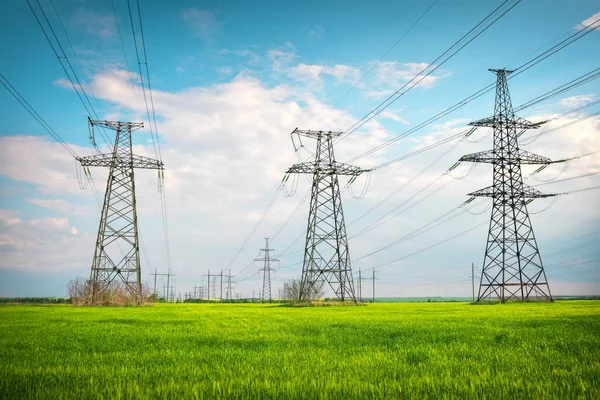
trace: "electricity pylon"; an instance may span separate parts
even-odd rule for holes
[[[92,305],[101,293],[118,277],[135,298],[137,303],[141,303],[142,290],[135,189],[134,168],[164,170],[162,161],[132,154],[132,132],[143,127],[143,123],[93,120],[88,118],[92,136],[94,126],[101,126],[115,131],[116,135],[112,153],[95,155],[77,158],[83,167],[105,167],[109,168],[106,190],[101,215],[90,278],[92,285]]]
[[[313,178],[302,277],[300,286],[299,301],[310,300],[322,284],[326,281],[339,299],[343,301],[348,299],[356,302],[348,245],[338,178],[341,175],[356,177],[367,171],[358,167],[344,164],[335,161],[333,140],[341,134],[340,132],[331,132],[304,130],[296,128],[291,135],[297,134],[301,142],[301,136],[317,140],[314,160],[296,164],[288,169],[287,173],[311,174]]]
[[[271,262],[278,262],[279,260],[270,257],[270,253],[275,250],[269,248],[269,238],[265,238],[266,241],[265,248],[260,250],[265,253],[264,254],[263,258],[258,258],[253,261],[263,261],[263,267],[258,271],[263,273],[263,279],[262,300],[265,301],[271,302],[272,298],[271,293],[271,271],[275,271],[271,266]]]
[[[469,194],[471,196],[492,197],[493,205],[485,254],[477,302],[497,299],[503,303],[509,300],[528,300],[532,298],[540,298],[553,301],[526,205],[534,199],[555,196],[555,194],[545,194],[524,184],[521,171],[521,164],[551,164],[551,159],[519,149],[517,130],[522,130],[537,128],[545,122],[533,123],[518,117],[514,114],[508,88],[506,76],[512,72],[504,69],[491,69],[497,76],[494,116],[470,123],[470,125],[478,127],[493,127],[494,150],[470,154],[462,157],[460,161],[491,163],[493,167],[493,185]]]

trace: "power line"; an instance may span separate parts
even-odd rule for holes
[[[345,131],[338,141],[342,140],[378,115],[424,79],[434,72],[449,60],[467,45],[488,29],[496,22],[518,4],[521,0],[506,0],[493,11],[440,55],[430,63],[414,77],[407,82],[399,89],[387,98],[376,107]],[[451,53],[450,55],[438,63],[447,53]],[[477,32],[472,37],[468,38],[473,32]],[[480,26],[484,27],[477,33]],[[428,70],[429,70],[425,75],[421,75]],[[405,92],[400,92],[406,88]],[[466,40],[466,43],[461,43]],[[458,47],[455,51],[455,47]]]
[[[241,246],[227,265],[226,269],[230,267],[240,255],[247,245],[258,228],[261,224],[273,205],[278,196],[281,192],[283,188],[284,183],[282,179],[282,181],[278,186],[269,201],[265,209],[257,221]]]
[[[119,37],[126,67],[129,74],[131,71],[123,38],[114,2],[114,0],[110,0],[113,13],[117,30],[117,34]],[[130,86],[132,90],[138,111],[141,115],[141,111],[134,86],[132,80],[128,79]]]
[[[369,155],[386,147],[446,116],[491,91],[495,88],[495,82],[493,82],[462,100],[412,128],[405,132],[369,150],[350,159],[346,162],[350,163]],[[582,30],[576,32],[560,43],[517,68],[515,73],[511,74],[508,79],[514,78],[557,52],[561,50],[590,33],[595,27],[600,20],[600,18]]]
[[[532,187],[534,187],[535,188],[546,185],[558,183],[568,181],[584,178],[600,174],[600,171],[595,171],[597,172],[593,172],[580,175],[572,177],[556,180],[538,184]]]
[[[89,115],[93,116],[96,120],[100,119],[97,114],[70,61],[63,49],[62,45],[55,32],[44,10],[41,6],[38,0],[36,2],[40,10],[45,21],[49,28],[52,35],[58,46],[59,51],[52,42],[49,35],[31,4],[30,0],[26,0],[28,5],[39,26],[43,33],[60,64],[65,74],[69,80],[79,99]],[[104,140],[109,149],[113,147],[112,146],[103,128],[101,133]]]
[[[141,61],[138,43],[134,23],[131,1],[127,0],[128,11],[134,43],[140,78],[152,142],[156,158],[162,162],[162,157],[158,132],[151,82],[143,26],[143,22],[139,0],[136,0],[137,12],[141,40],[140,40],[143,51],[144,62]],[[161,215],[168,266],[171,268],[170,242],[169,235],[166,196],[166,188],[164,184],[160,191]],[[147,97],[142,68],[142,64],[145,65],[146,79],[148,87],[148,95]],[[148,96],[150,99],[150,107],[148,103]],[[150,115],[152,112],[152,119]]]
[[[449,237],[443,240],[421,249],[399,258],[383,263],[371,268],[366,269],[365,271],[375,269],[379,269],[381,268],[397,262],[429,250],[434,247],[438,246],[459,237],[476,229],[488,223],[488,221],[484,221],[480,223],[460,232]]]
[[[73,149],[62,138],[39,114],[30,104],[18,91],[2,73],[0,73],[0,82],[8,91],[27,111],[67,152],[76,159],[77,156]]]
[[[332,107],[333,108],[337,107],[368,75],[379,65],[387,56],[412,30],[425,16],[438,2],[440,0],[435,0],[418,18],[400,37],[379,59],[366,73],[361,76],[361,77]],[[318,124],[322,120],[325,113],[323,113],[317,122],[311,125],[311,127]]]

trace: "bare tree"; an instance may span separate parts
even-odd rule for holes
[[[69,282],[67,286],[68,293],[74,306],[123,306],[138,305],[137,300],[122,282],[116,280],[110,283],[110,285],[100,292],[96,286],[97,296],[92,296],[94,290],[93,283],[89,280],[81,277],[77,277]],[[141,305],[153,301],[151,290],[147,284],[142,284],[142,292]]]
[[[284,282],[283,293],[283,297],[288,300],[289,300],[294,304],[300,302],[301,281],[298,279],[292,279],[285,283]],[[315,300],[321,298],[325,295],[326,290],[325,281],[320,281],[315,284],[310,292],[309,292],[307,297],[302,300],[304,301],[310,301]]]

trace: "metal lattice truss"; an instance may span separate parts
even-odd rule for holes
[[[473,123],[470,125],[492,127],[494,131],[494,150],[465,155],[460,161],[482,162],[493,164],[493,185],[469,194],[473,196],[492,197],[493,205],[478,297],[478,301],[500,300],[498,301],[541,299],[552,300],[551,294],[527,209],[528,199],[555,196],[555,194],[544,194],[535,189],[523,184],[521,164],[550,164],[553,160],[519,149],[517,129],[530,129],[539,127],[540,123],[533,123],[515,116],[513,110],[505,76],[512,71],[502,70],[490,70],[497,74],[497,80],[494,116]]]
[[[495,150],[490,150],[466,155],[460,158],[460,161],[487,163],[497,164],[495,163],[503,163],[504,165],[519,164],[550,164],[554,162],[549,158],[538,155],[524,150],[518,149],[517,151],[511,152],[508,154],[501,152],[499,153]],[[502,158],[508,156],[511,158]]]
[[[134,173],[134,168],[163,169],[163,165],[161,161],[139,156],[132,154],[132,144],[131,135],[132,131],[143,127],[143,123],[139,123],[108,121],[90,121],[91,126],[102,126],[116,131],[116,136],[112,154],[102,154],[77,158],[83,166],[94,166],[109,167],[109,172],[92,266],[90,279],[93,287],[92,302],[96,301],[97,297],[107,289],[115,279],[120,279],[139,303],[142,295],[135,188]]]
[[[335,161],[333,139],[341,134],[336,132],[310,131],[301,131],[296,129],[292,134],[316,139],[317,143],[314,161],[297,164],[288,169],[287,173],[295,173],[312,174],[313,178],[312,183],[311,195],[302,278],[300,288],[300,300],[311,300],[326,281],[340,301],[349,300],[356,302],[347,238],[338,179],[338,175],[357,176],[366,170]]]
[[[271,258],[270,253],[275,250],[269,248],[269,240],[270,239],[266,238],[266,244],[264,249],[260,250],[264,253],[264,257],[255,259],[255,261],[259,261],[263,262],[263,267],[258,271],[263,273],[263,281],[262,296],[261,300],[271,302],[272,298],[271,289],[271,272],[275,271],[271,266],[271,262],[279,262],[279,259]]]

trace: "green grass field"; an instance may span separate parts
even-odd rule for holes
[[[566,301],[550,304],[516,303],[501,305],[472,305],[465,303],[384,303],[358,307],[325,307],[295,308],[272,305],[234,304],[163,304],[140,308],[75,308],[68,306],[0,306],[0,398],[37,399],[139,398],[144,397],[172,399],[195,398],[221,398],[274,399],[426,398],[561,399],[579,398],[600,399],[600,301]]]

